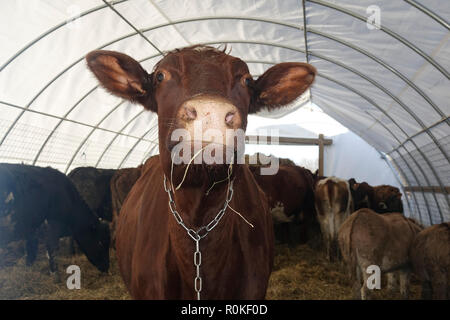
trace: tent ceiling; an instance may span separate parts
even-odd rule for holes
[[[75,1],[23,0],[1,3],[0,100],[0,161],[50,165],[67,172],[77,166],[121,167],[135,166],[157,151],[157,117],[139,107],[111,96],[100,88],[85,66],[84,55],[93,49],[121,50],[139,60],[150,71],[165,51],[194,44],[219,45],[228,44],[233,54],[247,62],[253,75],[259,75],[275,63],[286,61],[307,61],[317,67],[319,74],[311,90],[294,104],[276,114],[260,113],[265,117],[279,117],[299,108],[305,101],[312,100],[328,114],[356,133],[385,155],[398,172],[405,186],[416,187],[436,187],[441,192],[427,192],[419,188],[408,197],[423,222],[432,223],[450,219],[450,203],[446,189],[450,184],[450,103],[449,77],[450,55],[450,5],[438,0],[370,1],[343,0],[229,1],[122,0],[117,1],[80,0]],[[380,8],[381,29],[367,28],[368,6]]]

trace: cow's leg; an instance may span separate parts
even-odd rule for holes
[[[432,296],[432,289],[431,282],[427,280],[423,280],[425,281],[422,281],[422,287],[421,298],[425,300],[431,300]]]
[[[395,272],[389,272],[387,275],[387,288],[389,291],[393,291],[397,289],[397,273]]]
[[[35,260],[37,256],[38,248],[38,240],[36,235],[37,234],[33,232],[26,237],[26,254],[27,252],[26,260],[26,264],[27,266],[31,266]]]
[[[432,275],[432,279],[431,283],[432,289],[432,299],[435,300],[446,300],[447,298],[447,278],[445,273],[440,270],[433,270],[435,271]]]
[[[54,278],[55,282],[60,282],[60,277],[58,271],[58,266],[56,260],[56,254],[58,250],[59,246],[59,233],[58,226],[53,223],[48,223],[46,220],[44,223],[45,241],[47,253],[47,257],[49,261],[49,268],[51,276]]]
[[[333,261],[338,261],[342,260],[341,251],[340,253],[337,237],[332,241],[332,247],[333,253],[335,260]]]
[[[299,244],[302,243],[302,238],[305,234],[302,234],[300,222],[296,221],[296,219],[294,219],[294,221],[287,223],[288,227],[289,237],[289,247],[293,248],[294,247]]]
[[[353,291],[354,299],[359,300],[362,298],[361,295],[361,287],[363,284],[362,279],[362,275],[360,267],[357,265],[356,264],[355,271],[355,276],[353,284]]]
[[[332,261],[331,239],[328,234],[325,233],[324,236],[324,240],[326,252],[326,256],[328,260],[328,261]]]
[[[405,300],[409,298],[409,289],[410,275],[410,271],[408,270],[403,270],[399,271],[400,291],[400,293],[403,299],[405,299]]]
[[[362,272],[363,275],[362,280],[363,278],[361,289],[361,300],[366,300],[370,299],[369,289],[367,288],[367,284],[368,276],[366,272],[364,272],[365,268],[364,269]]]
[[[283,244],[288,244],[290,247],[289,229],[289,224],[286,222],[282,222],[280,225],[282,241]]]
[[[369,289],[368,286],[368,279],[372,275],[366,272],[369,265],[372,265],[366,261],[368,260],[363,259],[363,262],[359,264],[361,270],[362,278],[361,295],[361,299],[364,300],[370,300],[372,295],[372,293],[371,295],[373,289]],[[361,261],[360,257],[358,260]]]

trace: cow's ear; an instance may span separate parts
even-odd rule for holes
[[[254,91],[249,111],[249,113],[255,113],[266,107],[268,110],[284,106],[292,102],[308,89],[313,82],[317,72],[314,67],[306,63],[294,63],[280,63],[270,68],[256,80],[253,86]]]
[[[102,50],[97,50],[89,53],[86,57],[88,67],[92,71],[103,87],[113,94],[130,101],[142,104],[146,108],[156,112],[156,106],[153,97],[152,76],[146,72],[142,66],[135,60],[127,55],[118,52]]]

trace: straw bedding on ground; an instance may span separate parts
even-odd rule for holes
[[[21,257],[15,265],[0,268],[0,299],[130,299],[120,276],[114,251],[111,249],[111,266],[109,274],[104,275],[91,265],[83,255],[67,256],[58,258],[60,273],[63,281],[57,283],[48,271],[48,262],[42,248],[37,260],[30,268],[25,265],[25,258]],[[352,299],[352,291],[344,267],[339,263],[331,263],[326,260],[322,251],[312,249],[306,245],[300,245],[294,248],[277,244],[274,269],[269,284],[266,299]],[[66,280],[69,275],[65,273],[66,268],[73,264],[80,266],[81,270],[81,290],[69,290],[66,286]],[[391,293],[379,289],[374,298],[381,299],[400,299],[399,293]],[[420,287],[414,278],[409,298],[416,299],[420,298]]]

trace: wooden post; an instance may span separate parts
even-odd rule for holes
[[[318,171],[319,176],[323,176],[324,174],[324,136],[323,134],[319,134],[319,144],[318,142],[319,150],[318,167],[319,173]]]

